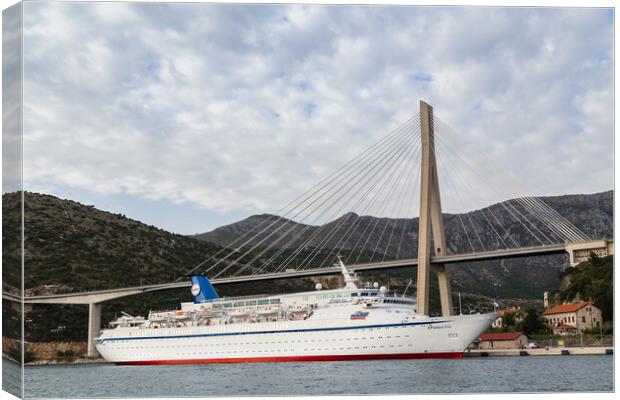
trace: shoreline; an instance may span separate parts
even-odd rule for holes
[[[463,353],[463,358],[478,357],[508,357],[531,356],[555,356],[578,355],[613,355],[614,351],[613,346],[606,346],[602,347],[555,347],[543,348],[521,349],[481,349],[467,351]]]

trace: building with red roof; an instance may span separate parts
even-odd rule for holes
[[[552,328],[553,334],[556,335],[566,335],[575,334],[577,330],[578,329],[574,326],[562,323],[562,324]]]
[[[528,337],[520,332],[490,332],[481,334],[477,340],[479,350],[480,349],[517,349],[526,347],[528,342]]]
[[[583,331],[585,329],[590,329],[594,327],[598,327],[603,323],[601,310],[589,302],[585,302],[571,303],[555,305],[547,310],[543,315],[548,325],[552,328],[555,333],[564,335]],[[557,329],[563,325],[571,326],[573,330],[566,328]]]

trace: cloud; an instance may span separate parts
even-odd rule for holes
[[[3,82],[2,93],[3,98],[2,121],[3,138],[2,159],[2,189],[3,193],[15,191],[21,189],[21,86],[20,88],[22,66],[21,61],[21,38],[22,34],[21,23],[21,5],[15,5],[3,11],[3,22],[2,41],[3,53],[2,78]]]
[[[501,168],[516,173],[531,195],[601,191],[611,188],[613,159],[612,22],[608,9],[302,6],[123,3],[24,3],[24,139],[26,187],[74,188],[104,195],[117,194],[181,204],[191,204],[219,212],[241,211],[249,213],[274,211],[418,111],[418,99],[428,99],[438,114],[474,149],[491,157]],[[480,199],[489,204],[499,198]]]

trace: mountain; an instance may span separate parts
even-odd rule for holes
[[[329,249],[352,249],[355,245],[365,241],[364,233],[374,232],[368,242],[367,248],[377,247],[377,252],[394,256],[399,252],[399,241],[388,239],[400,238],[403,234],[408,243],[417,243],[418,225],[418,218],[406,219],[377,218],[370,216],[359,216],[354,213],[348,213],[323,225],[316,226],[301,224],[292,220],[268,214],[255,215],[238,222],[220,227],[212,231],[196,235],[195,238],[223,246],[227,246],[241,236],[246,235],[239,243],[249,239],[247,245],[259,244],[263,247],[294,247],[309,239],[307,247],[317,247],[322,245]],[[510,242],[510,237],[523,246],[538,244],[535,237],[517,220],[510,214],[515,204],[514,200],[510,200],[464,214],[444,214],[445,235],[449,253],[463,252],[472,250],[461,224],[466,224],[468,233],[475,250],[501,248],[503,244],[494,231],[488,228],[487,220],[493,215],[502,223],[507,232],[500,231],[503,241]],[[613,237],[613,191],[585,195],[568,195],[539,198],[590,237]],[[417,247],[404,245],[400,250],[400,257],[416,257]],[[471,224],[488,229],[476,229],[475,234],[480,236],[480,242],[470,229]],[[549,231],[542,231],[549,236]],[[356,229],[348,229],[353,225]]]
[[[347,257],[354,250],[350,262],[399,258],[417,258],[418,218],[408,219],[377,218],[348,213],[335,220],[320,226],[305,225],[269,214],[255,215],[238,222],[195,236],[198,239],[224,246],[242,237],[232,244],[237,248],[247,240],[246,246],[270,247],[274,249],[264,255],[263,261],[272,255],[278,256],[273,264],[286,261],[293,251],[303,243],[303,250],[300,256],[289,260],[292,268],[297,263],[310,260],[309,256],[314,249],[323,249],[313,261],[325,260],[321,265],[329,263],[337,252]],[[566,256],[547,256],[463,264],[449,268],[455,289],[483,294],[494,297],[539,297],[543,290],[559,286],[558,271],[566,266]],[[535,228],[525,225],[513,216],[519,205],[514,200],[510,200],[464,214],[444,214],[445,233],[448,253],[456,253],[496,249],[514,246],[513,241],[522,246],[532,246],[540,244],[536,237],[545,242],[544,236],[552,237],[551,230],[540,224]],[[568,195],[539,198],[591,238],[613,238],[613,190],[600,193],[583,195]],[[497,218],[503,229],[496,224],[496,231],[489,229],[489,218]],[[528,215],[526,210],[521,209],[522,215]],[[361,248],[366,249],[359,254]]]

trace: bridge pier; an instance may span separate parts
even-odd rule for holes
[[[429,282],[432,256],[445,256],[445,240],[443,219],[435,154],[433,119],[433,111],[431,106],[420,100],[422,158],[421,159],[419,232],[418,241],[418,266],[417,289],[417,311],[421,314],[429,314]],[[435,266],[439,282],[440,299],[443,316],[452,315],[452,299],[449,279],[444,264]],[[433,247],[431,249],[431,232],[432,236]]]
[[[448,275],[444,264],[437,267],[437,274],[439,286],[439,291],[442,314],[444,316],[448,316],[453,314],[453,310],[452,295],[451,288]]]
[[[95,339],[99,333],[101,326],[101,311],[102,303],[89,303],[88,328],[87,357],[95,357],[99,356],[95,346]]]

